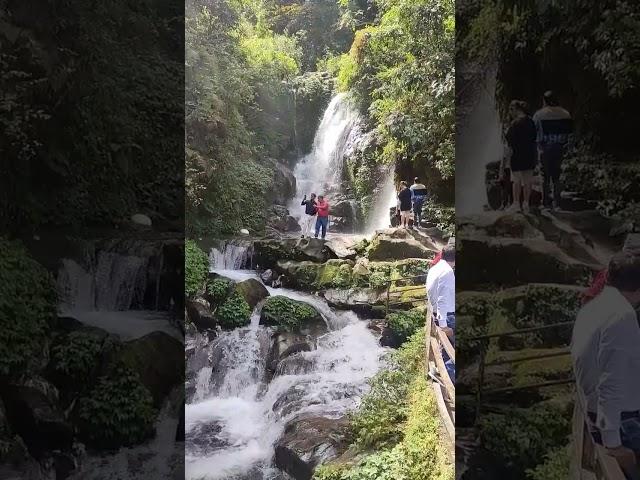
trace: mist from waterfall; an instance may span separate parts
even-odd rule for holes
[[[502,137],[502,125],[498,113],[495,99],[497,66],[482,71],[478,89],[473,94],[471,110],[462,123],[458,128],[456,146],[456,215],[459,216],[482,212],[487,202],[485,179],[485,169],[487,164],[501,159],[504,152],[504,147]]]

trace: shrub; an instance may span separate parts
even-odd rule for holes
[[[537,466],[533,469],[527,471],[527,478],[530,480],[564,480],[570,477],[570,469],[571,449],[569,445],[560,449],[553,448],[545,457],[545,462]]]
[[[102,347],[103,342],[101,338],[96,335],[84,332],[72,332],[65,336],[61,342],[52,347],[51,354],[51,364],[55,373],[71,381],[74,386],[80,387],[89,380],[90,375],[94,370],[97,364]]]
[[[35,367],[42,356],[45,344],[49,323],[56,316],[57,296],[53,279],[49,272],[32,258],[20,243],[0,238],[0,283],[2,290],[0,294],[0,376],[20,375]]]
[[[262,310],[261,322],[265,324],[278,326],[287,331],[293,331],[298,329],[307,322],[320,320],[321,316],[313,307],[303,302],[293,300],[283,296],[269,297]]]
[[[153,401],[150,391],[140,383],[138,375],[130,369],[123,366],[118,366],[107,376],[100,378],[97,384],[88,395],[80,399],[77,409],[78,432],[81,438],[89,445],[96,448],[114,448],[139,444],[153,435],[156,412],[153,406]]]
[[[393,332],[397,336],[401,342],[403,342],[421,328],[425,326],[425,317],[424,312],[417,310],[413,310],[406,312],[396,312],[388,314],[386,318],[386,324]]]
[[[186,240],[185,247],[185,293],[187,297],[192,297],[204,289],[209,268],[209,259],[205,252],[203,252],[193,240]]]
[[[250,322],[251,313],[251,309],[249,305],[239,292],[234,292],[226,301],[216,309],[215,314],[218,321],[223,328],[233,328],[245,326]]]
[[[232,284],[233,283],[229,280],[221,278],[217,278],[208,283],[206,288],[210,301],[214,304],[219,304],[224,301],[227,297],[230,291]]]

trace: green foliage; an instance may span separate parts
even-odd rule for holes
[[[386,318],[386,325],[397,335],[401,342],[403,342],[417,331],[424,328],[425,322],[425,316],[423,311],[414,309],[406,312],[396,312],[388,314]]]
[[[140,211],[172,217],[183,215],[183,197],[182,158],[175,154],[181,150],[183,69],[182,54],[174,55],[182,46],[182,25],[176,19],[182,12],[169,6],[161,7],[148,1],[136,2],[117,0],[108,3],[69,2],[62,13],[52,4],[42,5],[41,13],[52,20],[45,22],[32,15],[23,16],[15,9],[3,8],[5,27],[0,35],[2,45],[0,85],[3,95],[0,101],[0,142],[4,164],[0,183],[2,218],[1,231],[50,225],[75,227],[90,224],[109,225]]]
[[[193,240],[187,239],[185,243],[185,293],[188,297],[192,297],[204,289],[209,268],[209,263],[208,256],[198,246]]]
[[[94,371],[100,356],[103,344],[103,340],[95,334],[79,331],[70,333],[63,338],[61,342],[53,346],[51,350],[51,362],[54,372],[70,380],[78,387],[82,387],[90,380],[90,376]]]
[[[320,314],[311,306],[303,302],[293,300],[287,297],[281,296],[274,296],[268,298],[262,310],[262,320],[265,324],[277,326],[287,331],[293,331],[297,330],[307,322],[321,320]]]
[[[0,237],[0,284],[2,289],[0,293],[0,377],[18,376],[29,371],[42,359],[49,323],[56,316],[57,296],[52,276],[30,256],[21,243]]]
[[[222,278],[216,278],[209,282],[206,288],[211,300],[213,304],[218,304],[227,298],[231,288],[232,282],[229,280]]]
[[[153,407],[153,402],[151,394],[140,382],[138,375],[127,367],[117,366],[110,375],[100,378],[97,384],[88,395],[79,400],[77,408],[78,433],[85,443],[93,447],[100,448],[114,448],[139,444],[153,435],[156,412]]]
[[[455,208],[434,203],[430,198],[423,206],[423,218],[435,224],[441,231],[450,236],[455,235]]]
[[[222,327],[231,329],[233,328],[245,326],[250,322],[251,312],[251,308],[250,307],[242,295],[239,292],[235,292],[215,310],[215,316]]]
[[[526,470],[535,467],[549,450],[564,443],[566,434],[570,429],[570,420],[565,412],[559,409],[552,404],[539,404],[529,409],[511,410],[508,416],[495,414],[487,414],[480,420],[480,428],[483,445],[486,449],[498,456],[499,461],[513,472],[514,476],[522,476]]]
[[[403,423],[407,419],[408,409],[408,393],[413,378],[420,369],[424,351],[424,330],[417,332],[389,358],[390,367],[381,371],[370,380],[371,390],[363,399],[360,408],[351,415],[351,428],[354,444],[361,449],[379,449],[393,446],[401,440]]]
[[[553,448],[545,457],[545,462],[537,466],[533,469],[527,471],[527,478],[530,480],[564,480],[570,477],[571,445],[568,445],[563,448]]]

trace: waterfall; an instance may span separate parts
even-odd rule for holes
[[[476,90],[470,90],[467,108],[459,108],[460,114],[463,118],[459,121],[456,145],[456,212],[458,216],[481,212],[487,203],[485,179],[485,168],[488,163],[501,159],[504,151],[502,139],[502,126],[496,107],[495,94],[497,81],[496,77],[497,67],[493,67],[465,73],[471,76],[470,85],[480,84]],[[479,74],[483,76],[480,81],[476,78]]]
[[[187,363],[188,374],[195,378],[195,391],[191,399],[187,398],[185,417],[186,433],[186,479],[211,480],[244,479],[267,480],[283,478],[273,464],[274,446],[284,431],[287,422],[306,413],[335,419],[355,408],[369,387],[367,381],[379,370],[385,351],[364,322],[351,312],[333,311],[321,297],[285,289],[267,288],[270,295],[281,295],[313,305],[325,319],[329,330],[312,341],[313,349],[288,358],[295,362],[279,367],[274,377],[268,382],[266,361],[274,332],[272,328],[259,325],[261,305],[255,307],[250,326],[220,333],[211,343],[202,338],[189,340],[196,350]],[[254,278],[259,279],[255,272],[244,270],[216,270],[211,256],[212,270],[238,281]]]
[[[115,239],[88,244],[81,258],[65,258],[61,259],[56,282],[61,301],[60,309],[62,314],[73,317],[85,324],[98,327],[120,336],[123,340],[139,337],[156,330],[164,331],[181,339],[180,334],[170,322],[168,312],[158,310],[161,304],[168,305],[174,296],[161,288],[161,281],[164,270],[164,243],[127,239]]]
[[[234,241],[222,241],[218,247],[212,248],[209,256],[211,268],[219,270],[238,270],[250,266],[251,258],[252,255],[250,242]]]
[[[390,167],[384,175],[384,182],[380,185],[375,193],[375,199],[372,209],[373,213],[366,225],[366,229],[367,233],[371,234],[380,229],[384,229],[390,227],[390,222],[391,218],[390,209],[397,205],[397,199],[396,188],[394,182],[394,168]]]
[[[360,119],[357,112],[350,102],[347,94],[341,93],[333,97],[326,109],[315,135],[311,153],[302,158],[295,167],[294,172],[296,179],[296,194],[288,206],[289,210],[295,218],[300,219],[303,213],[299,203],[304,196],[312,193],[328,195],[331,201],[331,196],[343,193],[341,185],[343,178],[344,155],[348,147],[360,133],[359,125]]]

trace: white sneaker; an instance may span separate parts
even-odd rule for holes
[[[523,203],[523,212],[525,213],[529,213],[530,211],[529,204],[527,203]]]
[[[505,212],[510,214],[519,212],[519,205],[515,203],[514,203],[511,205],[506,209],[505,208]]]

